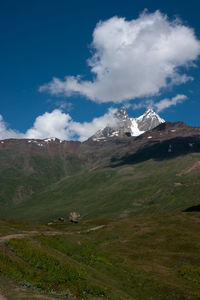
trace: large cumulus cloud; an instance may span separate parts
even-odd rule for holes
[[[92,57],[87,61],[93,75],[93,80],[89,81],[82,79],[81,75],[73,76],[66,76],[64,80],[55,78],[50,82],[40,87],[40,91],[47,91],[55,95],[63,94],[67,96],[77,93],[97,102],[119,102],[136,98],[157,95],[162,89],[175,84],[181,84],[193,79],[183,72],[183,67],[192,66],[200,53],[200,42],[196,37],[192,28],[182,24],[179,20],[169,20],[167,16],[158,11],[154,13],[143,12],[138,18],[129,21],[124,18],[114,17],[106,21],[98,23],[93,33],[93,39],[92,43],[93,53]]]

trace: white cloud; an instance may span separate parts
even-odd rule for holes
[[[130,106],[133,110],[137,110],[143,108],[150,109],[154,109],[154,104],[153,100],[145,100],[144,102],[144,100],[138,103],[135,103]]]
[[[50,113],[47,112],[42,115],[37,117],[32,128],[28,130],[25,134],[25,138],[42,139],[52,137],[56,137],[60,139],[68,139],[68,127],[70,123],[71,119],[70,115],[63,112],[59,109],[55,109]]]
[[[138,103],[136,103],[132,105],[133,110],[135,110],[143,108],[149,109],[150,108],[156,110],[157,114],[158,113],[172,106],[176,106],[176,105],[181,103],[184,102],[187,98],[187,96],[182,94],[179,94],[174,97],[170,98],[172,99],[167,98],[163,99],[158,102],[154,102],[153,100],[148,100]]]
[[[71,122],[69,128],[69,129],[71,132],[71,136],[76,135],[78,135],[80,141],[83,141],[89,138],[90,137],[99,130],[107,126],[115,126],[116,124],[116,120],[114,116],[114,114],[116,111],[116,109],[109,109],[109,111],[105,114],[102,116],[98,118],[94,118],[91,122],[86,122],[82,123],[76,122]]]
[[[54,137],[64,140],[78,139],[78,140],[82,141],[86,140],[100,129],[108,126],[112,126],[116,125],[116,120],[114,116],[116,109],[110,108],[107,113],[102,116],[95,118],[90,122],[84,122],[82,123],[73,121],[71,117],[68,113],[64,113],[61,109],[55,109],[50,113],[46,112],[42,115],[36,118],[32,128],[28,129],[25,133],[20,133],[14,130],[8,128],[1,115],[0,116],[0,139],[15,138],[21,138],[42,139]]]
[[[3,119],[2,115],[0,115],[0,139],[13,138],[22,138],[23,136],[23,134],[11,129],[9,129],[8,125]]]
[[[181,103],[187,99],[187,96],[186,95],[182,95],[178,94],[178,95],[174,97],[171,99],[166,98],[156,103],[154,103],[154,107],[156,108],[157,112],[160,112],[170,107],[171,106],[175,106],[180,103]]]
[[[47,91],[55,95],[63,94],[67,96],[78,93],[96,102],[120,102],[140,97],[144,97],[158,94],[162,89],[170,85],[185,83],[192,78],[183,73],[179,67],[187,66],[192,66],[200,53],[200,42],[195,36],[193,29],[184,25],[179,20],[170,21],[167,16],[158,11],[151,13],[144,12],[136,19],[129,21],[124,18],[114,17],[106,21],[98,23],[93,33],[93,38],[92,45],[94,52],[92,57],[87,61],[95,78],[91,81],[83,80],[81,76],[66,76],[64,80],[55,78],[49,83],[40,87],[40,91]]]
[[[115,109],[111,109],[104,115],[98,118],[94,118],[91,122],[84,122],[82,123],[73,121],[70,115],[63,112],[59,109],[56,109],[50,113],[46,113],[36,118],[33,127],[26,132],[25,137],[28,138],[42,139],[50,137],[56,137],[60,139],[67,140],[74,139],[75,136],[78,140],[83,141],[87,139],[91,136],[98,130],[107,126],[108,125],[113,126],[116,122],[114,115]]]

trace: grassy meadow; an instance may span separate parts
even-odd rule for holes
[[[2,234],[0,241],[0,279],[1,293],[5,295],[8,300],[21,299],[131,299],[200,299],[200,267],[199,263],[200,245],[200,238],[198,233],[200,221],[200,215],[196,213],[165,214],[154,216],[137,216],[119,219],[104,219],[96,221],[83,221],[76,225],[66,222],[49,225],[41,224],[33,225],[26,223],[1,222]],[[11,234],[10,238],[4,239],[2,238]],[[4,283],[7,277],[6,286]],[[22,236],[18,236],[21,232]]]

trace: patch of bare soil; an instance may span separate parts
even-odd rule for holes
[[[195,170],[196,170],[200,169],[200,161],[195,162],[191,167],[190,167],[183,170],[178,174],[177,175],[177,176],[181,176],[182,175],[187,174]]]

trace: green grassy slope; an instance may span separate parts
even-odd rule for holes
[[[90,170],[86,169],[82,172],[75,174],[57,182],[49,185],[40,192],[33,194],[28,200],[8,209],[2,209],[0,212],[1,217],[10,217],[21,218],[29,220],[43,220],[47,221],[61,216],[68,217],[69,213],[74,210],[80,212],[82,218],[89,218],[116,217],[141,214],[157,214],[163,212],[176,212],[181,211],[189,207],[200,203],[200,196],[199,192],[200,176],[198,162],[200,158],[200,154],[196,153],[157,161],[153,159],[135,164],[126,164],[116,167],[107,167]]]
[[[47,185],[57,181],[65,175],[64,167],[63,162],[59,156],[50,157],[46,157],[37,155],[33,155],[29,156],[23,153],[24,154],[19,153],[11,154],[3,152],[0,158],[0,206],[9,206],[13,203],[17,203],[22,202],[27,199],[30,195],[36,191],[43,189]]]

